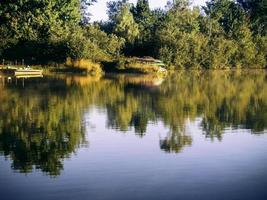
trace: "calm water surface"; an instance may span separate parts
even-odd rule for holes
[[[100,77],[54,75],[37,78],[4,80],[0,78],[0,200],[37,200],[64,199],[68,200],[101,199],[175,199],[267,200],[267,73],[263,71],[245,71],[225,72],[221,71],[203,72],[177,72],[164,79],[155,76],[111,75]]]

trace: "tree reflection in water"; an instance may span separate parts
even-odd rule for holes
[[[147,134],[153,134],[146,131],[149,123],[155,124],[160,121],[169,129],[168,135],[159,141],[162,151],[179,153],[186,146],[191,146],[193,138],[184,131],[186,120],[193,121],[201,117],[201,127],[206,137],[222,140],[224,129],[229,128],[241,128],[250,129],[253,134],[262,134],[267,126],[267,84],[265,71],[181,71],[171,75],[165,80],[154,75],[142,76],[110,75],[102,78],[98,77],[76,76],[53,76],[40,79],[26,80],[24,88],[11,84],[1,85],[0,102],[0,153],[12,160],[12,169],[25,173],[31,172],[35,168],[53,176],[59,175],[63,167],[64,158],[69,157],[79,146],[89,144],[85,137],[85,128],[83,124],[84,110],[94,106],[106,110],[107,120],[107,128],[117,129],[126,132],[132,127],[138,137],[143,137]]]

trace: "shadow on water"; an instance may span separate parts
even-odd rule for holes
[[[106,111],[107,124],[105,129],[115,129],[122,132],[128,132],[131,128],[140,139],[147,134],[154,134],[147,131],[148,124],[156,124],[161,121],[169,130],[167,136],[159,140],[159,147],[165,152],[180,153],[185,146],[191,146],[193,139],[185,130],[186,122],[201,119],[200,128],[205,136],[212,140],[217,139],[222,141],[224,129],[250,129],[252,134],[263,134],[267,127],[267,84],[266,71],[181,71],[171,75],[164,80],[160,77],[150,76],[108,75],[104,77],[74,76],[58,75],[24,80],[23,87],[21,80],[16,83],[12,82],[0,83],[0,153],[12,161],[12,169],[17,170],[22,173],[28,173],[36,169],[52,176],[58,176],[63,169],[63,161],[83,145],[90,145],[85,136],[84,111],[94,107],[100,108]]]

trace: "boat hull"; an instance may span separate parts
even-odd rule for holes
[[[14,73],[15,76],[30,75],[42,75],[43,71],[41,70],[16,70]]]

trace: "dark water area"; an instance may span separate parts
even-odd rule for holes
[[[103,77],[56,75],[45,76],[41,78],[13,79],[0,78],[0,200],[46,200],[63,199],[67,200],[100,199],[189,199],[244,200],[248,199],[267,200],[267,71],[251,70],[247,71],[181,71],[164,78],[153,75],[115,75],[109,74]]]

